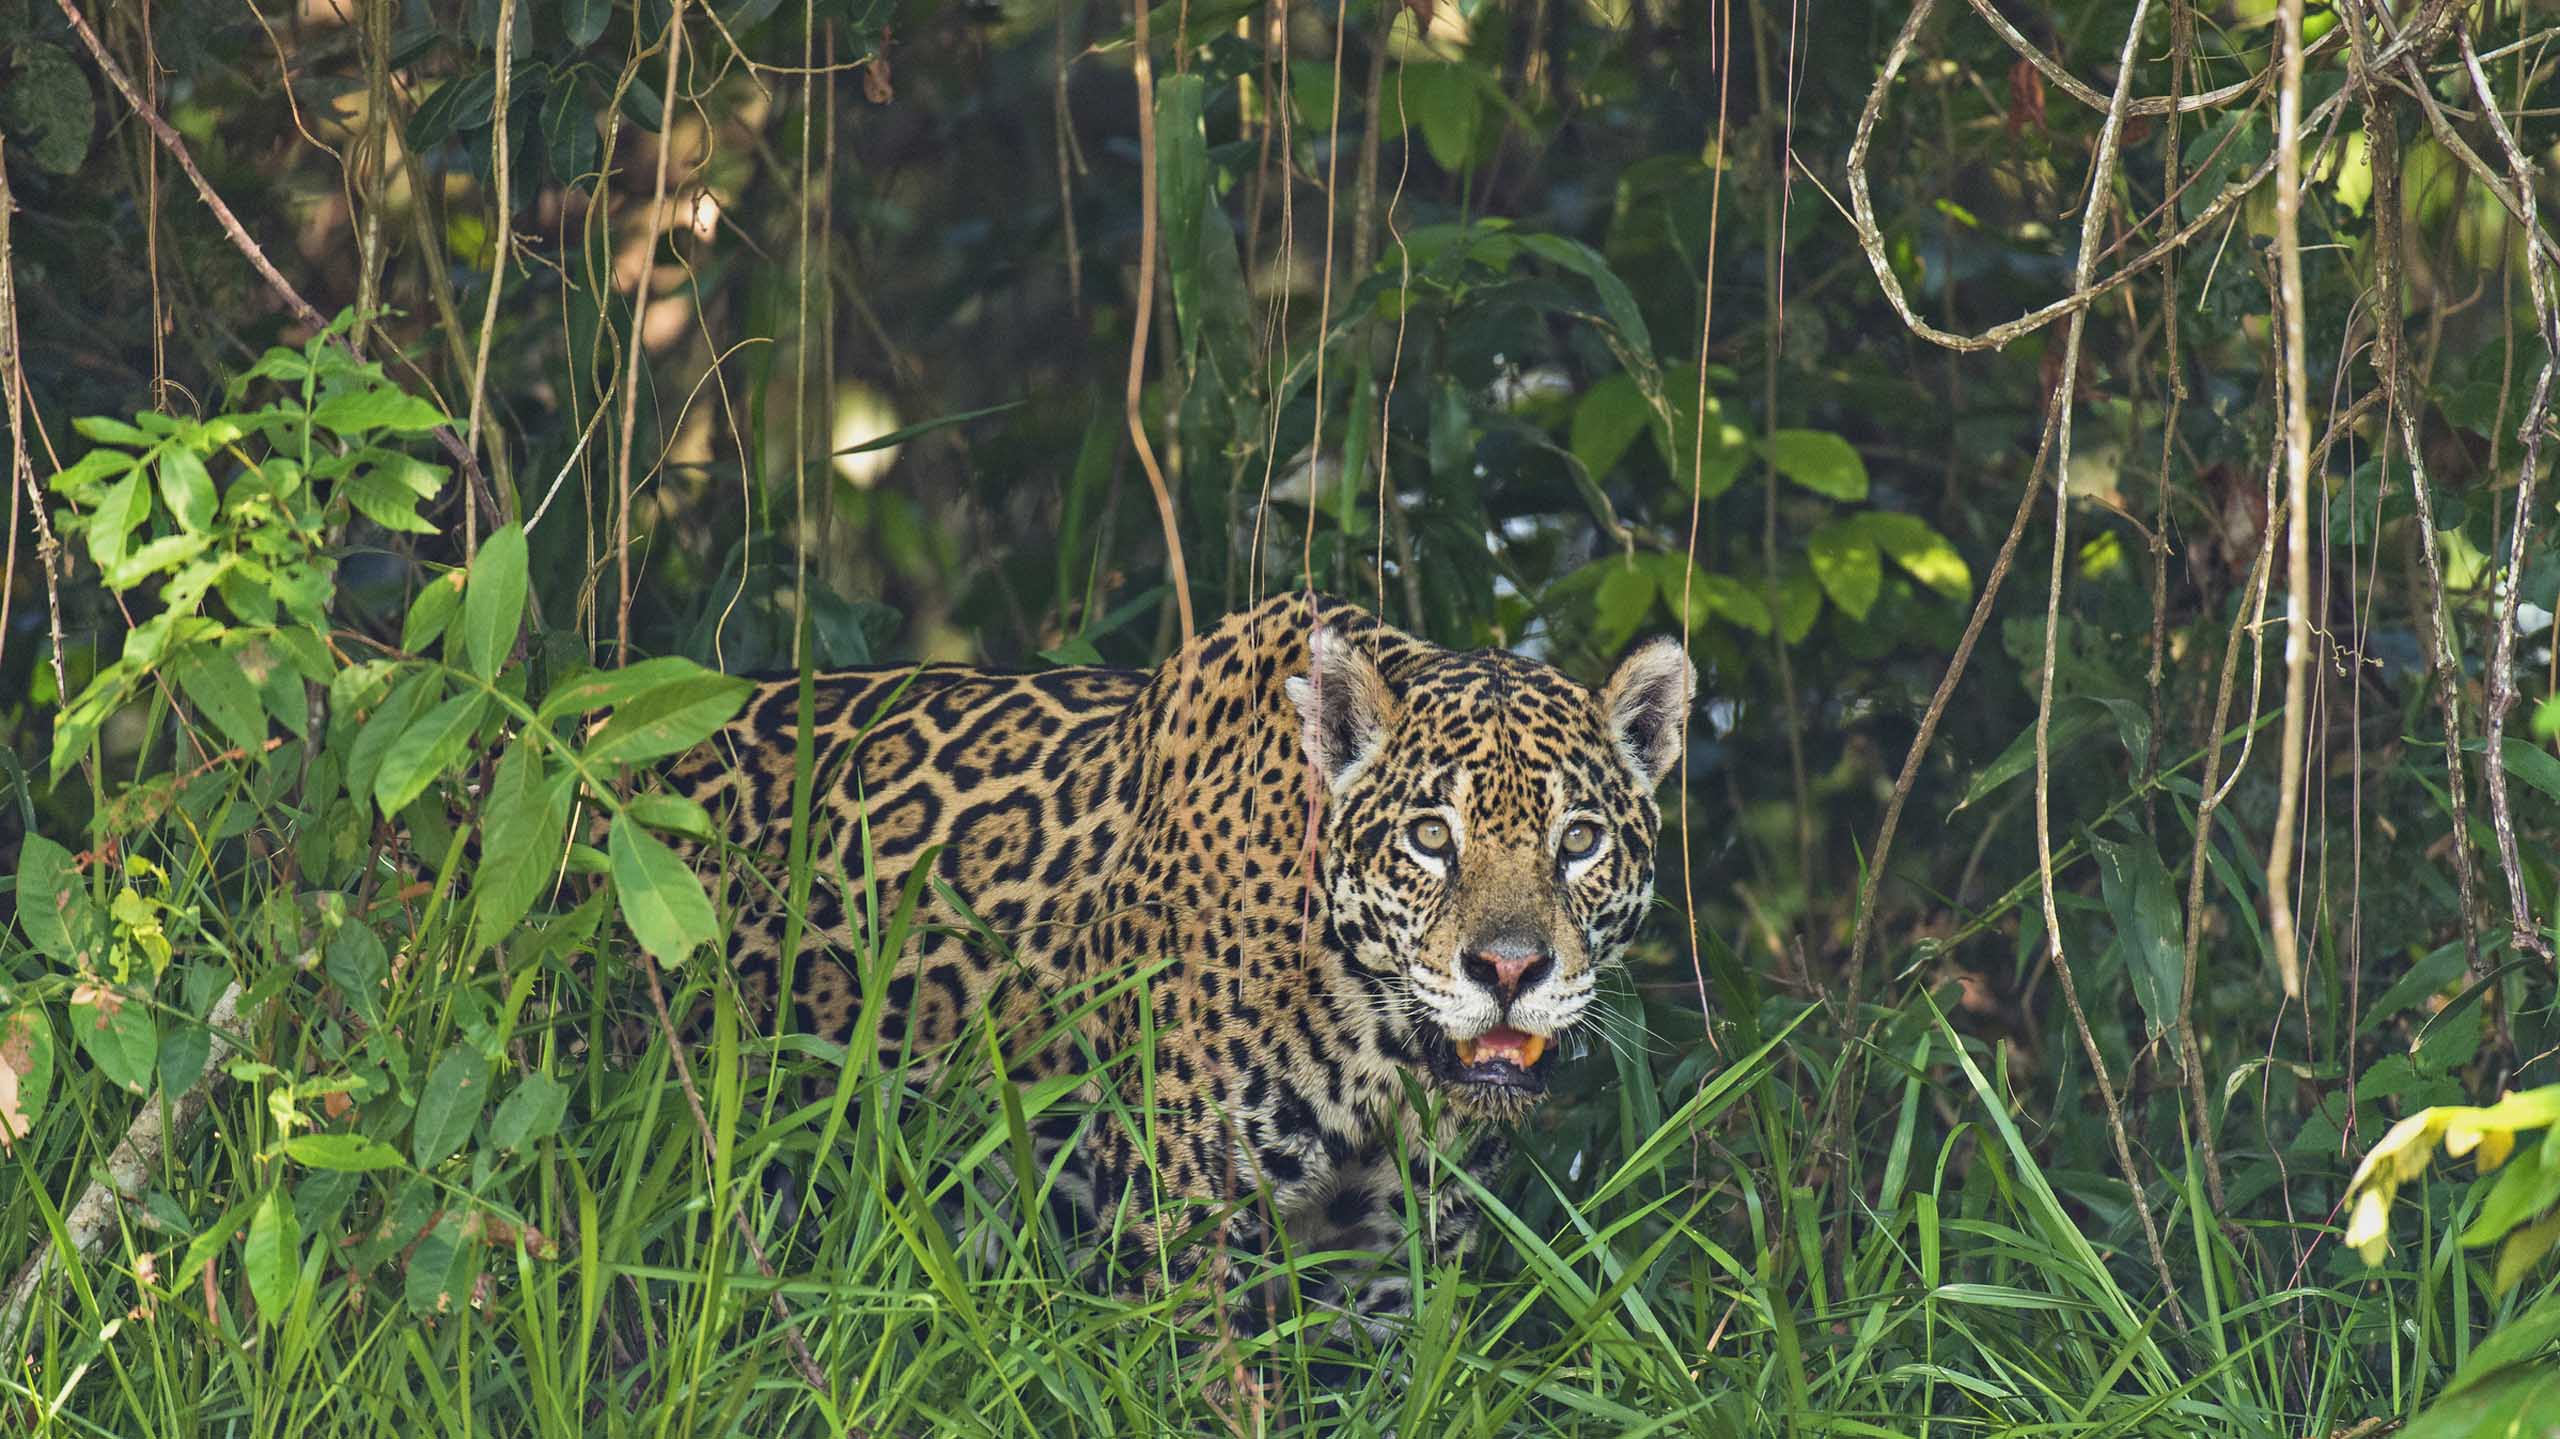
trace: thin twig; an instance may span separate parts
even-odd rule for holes
[[[2499,602],[2485,704],[2485,780],[2517,947],[2550,959],[2554,953],[2535,925],[2521,867],[2503,756],[2505,720],[2518,699],[2513,672],[2517,609],[2534,521],[2534,500],[2540,449],[2548,423],[2555,368],[2560,366],[2560,309],[2556,309],[2548,259],[2540,246],[2526,244],[2528,282],[2539,332],[2546,354],[2518,433],[2523,449],[2508,556],[2508,581]],[[2540,234],[2534,169],[2514,139],[2474,46],[2467,24],[2457,15],[2454,32],[2485,117],[2507,159],[2522,208],[2521,219],[2528,237]]]
[[[32,406],[27,396],[18,323],[11,235],[15,204],[6,173],[6,137],[0,134],[0,391],[4,391],[11,447],[8,489],[10,496],[9,546],[5,573],[0,573],[0,650],[13,630],[7,624],[8,601],[14,590],[19,496],[23,493],[31,509],[37,536],[35,558],[45,580],[51,661],[59,703],[67,703],[72,694],[63,665],[64,637],[60,592],[61,545],[52,527],[25,437]]]
[[[2301,810],[2301,790],[2306,762],[2308,702],[2312,642],[2309,515],[2311,504],[2309,397],[2305,353],[2307,331],[2299,222],[2304,169],[2302,164],[2303,0],[2282,0],[2277,25],[2283,50],[2275,146],[2277,185],[2274,204],[2281,335],[2281,436],[2288,501],[2285,541],[2287,548],[2286,681],[2277,808],[2266,863],[2269,934],[2280,979],[2287,999],[2300,1000],[2303,992],[2298,939],[2293,912],[2293,841]]]
[[[477,454],[482,428],[486,380],[505,275],[513,251],[508,118],[512,46],[517,0],[501,0],[496,45],[496,75],[492,110],[495,204],[494,248],[478,346],[470,381],[466,446]],[[466,557],[476,554],[477,528],[466,507]]]
[[[2089,108],[2105,113],[2110,107],[2110,99],[2079,80],[2020,32],[1989,0],[1968,0],[1968,4],[2008,45],[2054,85]],[[2193,95],[2180,95],[2174,81],[2170,95],[2131,100],[2123,112],[2128,116],[2176,115],[2218,108],[2266,85],[2269,76],[2262,72],[2213,90]],[[2314,42],[2307,53],[2316,53],[2335,40],[2334,31]]]
[[[2476,865],[2468,839],[2467,785],[2461,749],[2459,640],[2444,604],[2445,587],[2432,492],[2416,427],[2417,414],[2404,387],[2408,377],[2403,313],[2402,165],[2396,106],[2374,78],[2362,0],[2346,0],[2344,28],[2355,37],[2355,60],[2366,95],[2368,146],[2375,186],[2369,211],[2375,219],[2373,307],[2377,325],[2376,369],[2409,466],[2413,504],[2421,531],[2415,540],[2426,585],[2422,603],[2429,662],[2445,744],[2445,780],[2455,842],[2453,847],[2468,978],[2481,974]]]
[[[665,198],[686,0],[675,0],[667,27],[666,59],[659,128],[656,135],[655,174],[651,206],[646,213],[646,246],[635,282],[632,325],[625,376],[616,477],[615,539],[618,592],[616,640],[616,664],[628,664],[630,620],[633,593],[630,557],[632,491],[631,464],[646,317],[652,297],[657,249],[664,227]]]
[[[1187,649],[1196,631],[1176,504],[1145,428],[1142,406],[1146,346],[1153,312],[1156,258],[1160,224],[1152,62],[1147,0],[1132,0],[1135,22],[1134,66],[1137,95],[1141,169],[1141,228],[1139,266],[1124,401],[1124,417],[1136,454],[1152,490],[1165,543],[1169,586],[1173,592],[1183,646]]]
[[[2066,326],[2060,373],[2052,400],[2055,448],[2054,530],[2035,735],[2035,825],[2046,949],[2099,1091],[2113,1145],[2156,1272],[2174,1318],[2180,1314],[2178,1294],[2126,1130],[2115,1086],[2085,1013],[2064,945],[2055,892],[2050,816],[2051,764],[2050,737],[2063,580],[2068,556],[2069,497],[2067,486],[2078,364],[2088,315],[2085,307],[2073,313]],[[2097,140],[2072,280],[2075,292],[2088,289],[2107,217],[2112,211],[2113,179],[2148,0],[2136,0],[2118,63],[2118,86]]]

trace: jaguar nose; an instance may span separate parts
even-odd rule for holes
[[[1506,1006],[1525,990],[1540,982],[1554,967],[1553,957],[1542,943],[1508,938],[1491,942],[1463,960],[1461,968],[1468,979]]]

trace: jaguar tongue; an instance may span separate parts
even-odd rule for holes
[[[1525,1071],[1533,1067],[1543,1054],[1548,1042],[1546,1036],[1531,1034],[1503,1025],[1490,1030],[1472,1040],[1457,1040],[1456,1047],[1461,1063],[1471,1066],[1481,1061],[1497,1061],[1509,1063]]]

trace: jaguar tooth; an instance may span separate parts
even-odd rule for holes
[[[1456,1046],[1461,1064],[1470,1065],[1474,1063],[1480,1047],[1477,1040],[1457,1040]]]
[[[1546,1036],[1531,1034],[1525,1037],[1520,1047],[1519,1057],[1520,1068],[1526,1069],[1534,1067],[1543,1054],[1548,1042]]]

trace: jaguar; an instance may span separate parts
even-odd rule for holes
[[[778,860],[792,849],[802,696],[797,678],[762,685],[728,726],[669,767],[672,784],[716,817],[720,876],[734,920],[728,960],[755,1017],[875,1050],[881,1066],[930,1072],[991,1023],[1012,1078],[1081,1077],[1088,1100],[1115,1086],[1120,1104],[1042,1120],[1036,1157],[1075,1221],[1166,1248],[1184,1274],[1205,1244],[1173,1242],[1174,1220],[1131,1196],[1201,1201],[1222,1213],[1221,1255],[1287,1238],[1319,1250],[1402,1256],[1413,1220],[1434,1263],[1461,1257],[1479,1223],[1469,1191],[1429,1162],[1434,1147],[1484,1181],[1507,1154],[1504,1130],[1541,1100],[1564,1038],[1592,1022],[1595,982],[1624,952],[1651,902],[1659,817],[1655,791],[1682,755],[1697,675],[1677,641],[1635,647],[1596,693],[1544,663],[1503,651],[1450,652],[1331,598],[1293,593],[1227,616],[1151,671],[1083,666],[1019,673],[937,663],[818,674],[810,687],[809,874],[796,942]],[[1336,1306],[1374,1332],[1411,1305],[1404,1279],[1378,1269]]]

